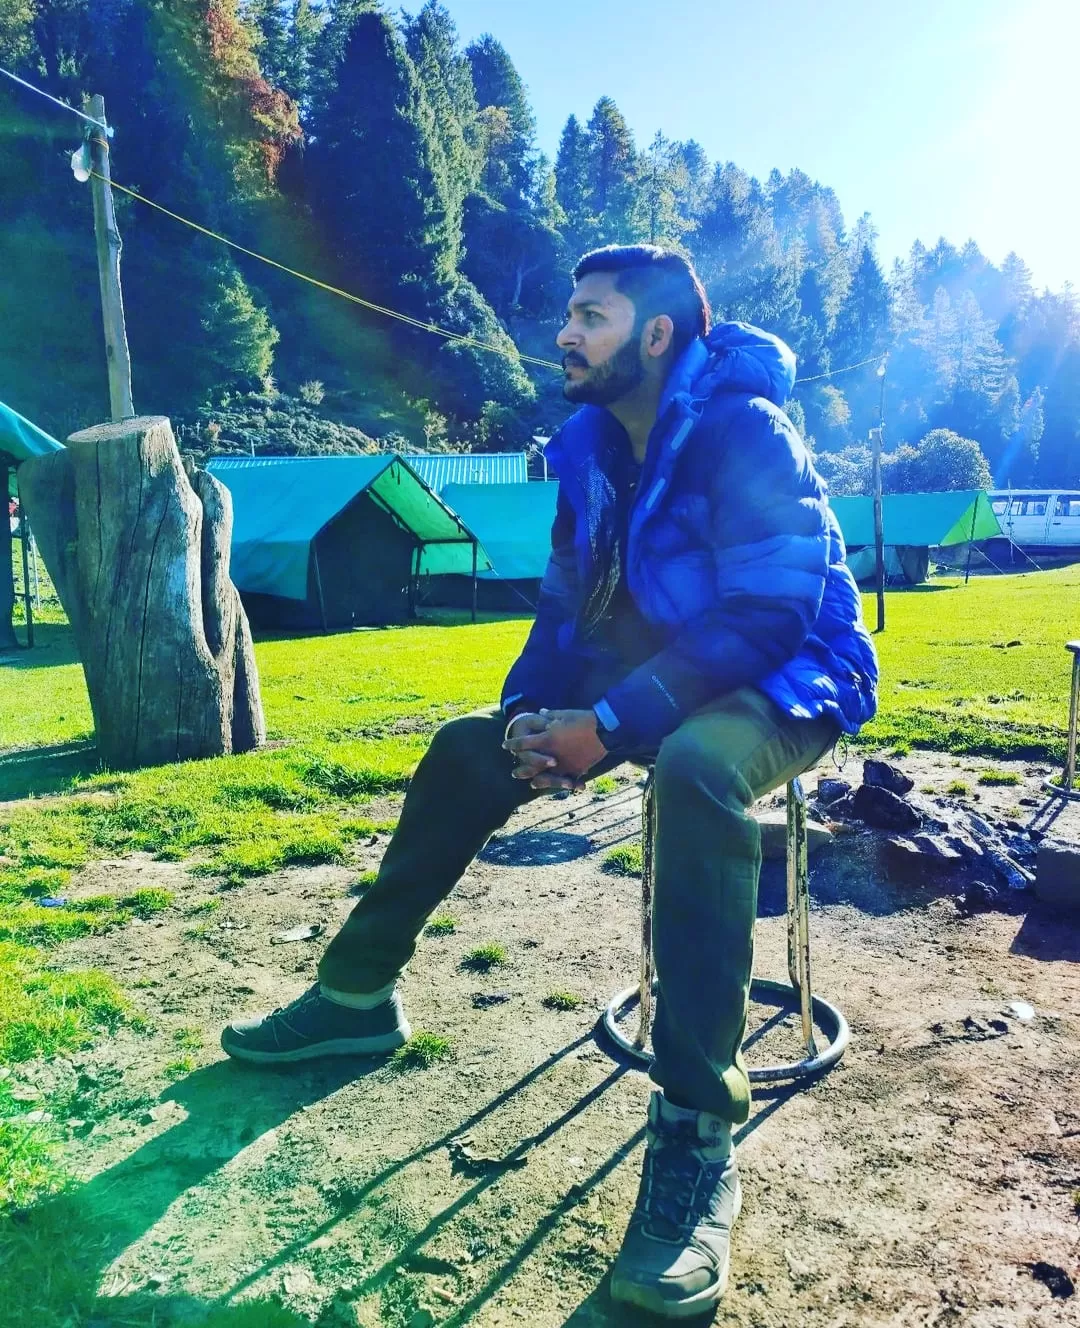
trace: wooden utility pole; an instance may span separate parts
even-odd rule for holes
[[[876,372],[881,381],[878,428],[873,432],[872,463],[873,509],[875,550],[875,575],[877,602],[877,629],[879,633],[885,631],[885,567],[882,498],[882,456],[884,425],[885,381],[887,357],[881,361]]]
[[[883,632],[885,628],[885,600],[884,596],[885,582],[881,456],[882,448],[882,428],[873,429],[872,458],[873,511],[875,552],[875,581],[877,600],[877,632]]]
[[[111,418],[115,423],[135,415],[132,398],[130,357],[126,333],[120,276],[121,239],[116,222],[112,195],[108,140],[104,129],[91,127],[89,140],[93,173],[90,179],[92,193],[95,236],[108,374]],[[106,124],[104,101],[101,95],[91,97],[89,114],[102,125]]]

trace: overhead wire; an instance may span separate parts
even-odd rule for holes
[[[112,188],[233,249],[276,269],[373,311],[424,331],[439,335],[454,343],[509,357],[512,352],[500,347],[380,305],[272,259],[166,208],[132,189],[110,180]],[[560,371],[563,366],[557,362],[517,352],[521,361]],[[106,178],[91,168],[90,174],[101,181]]]
[[[442,337],[451,342],[509,357],[511,352],[503,348],[380,305],[272,259],[170,210],[132,189],[104,177],[91,168],[89,174],[111,185],[114,189],[231,248],[276,269],[379,314]],[[113,131],[106,123],[90,116],[0,66],[0,73],[14,82],[100,130],[110,137]],[[879,355],[823,373],[796,379],[794,385],[823,380],[879,361],[883,358]],[[518,358],[523,362],[559,371],[564,367],[560,363],[517,351]],[[109,144],[102,140],[94,140],[108,151]]]
[[[0,73],[16,83],[94,126],[100,129],[108,135],[112,133],[111,129],[106,123],[88,115],[67,103],[55,97],[0,66]]]

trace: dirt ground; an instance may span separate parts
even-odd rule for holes
[[[121,1297],[148,1290],[161,1300],[162,1322],[196,1322],[208,1305],[270,1295],[322,1325],[527,1324],[534,1328],[648,1323],[611,1306],[605,1281],[636,1192],[648,1079],[611,1059],[593,1029],[607,999],[636,976],[639,881],[602,872],[603,851],[637,835],[639,789],[633,771],[615,794],[544,801],[522,811],[490,845],[451,898],[456,933],[424,940],[403,989],[412,1025],[453,1039],[451,1061],[403,1074],[383,1062],[345,1061],[276,1072],[228,1063],[217,1049],[218,1028],[233,1014],[283,1004],[310,983],[321,940],[271,946],[271,934],[303,922],[334,928],[349,911],[356,867],[289,871],[221,893],[222,907],[203,918],[182,911],[214,890],[178,865],[137,858],[87,869],[80,890],[160,883],[177,892],[178,908],[158,918],[67,947],[67,961],[104,967],[131,987],[153,1024],[150,1034],[127,1033],[33,1078],[74,1076],[107,1115],[89,1133],[75,1129],[71,1147],[87,1183],[82,1197],[100,1216],[102,1290]],[[952,887],[889,884],[870,838],[854,833],[818,855],[812,873],[815,986],[847,1013],[853,1041],[839,1068],[806,1089],[762,1092],[738,1140],[746,1200],[735,1237],[730,1292],[715,1321],[764,1328],[963,1326],[1001,1328],[1080,1324],[1080,1296],[1035,1265],[1059,1266],[1080,1284],[1080,922],[1044,913],[1029,894],[1004,895],[999,910],[961,917]],[[978,790],[980,811],[1004,813],[1023,795],[1039,801],[1024,817],[1080,840],[1080,804],[1063,814],[1039,792],[1040,768],[1018,764],[1025,787]],[[775,866],[762,879],[757,972],[783,975],[783,887]],[[919,784],[944,785],[988,763],[919,754],[902,763]],[[206,1040],[193,1072],[168,1083],[177,1030],[198,1028]],[[487,940],[505,944],[509,963],[482,977],[460,968],[462,955]],[[749,1049],[751,1061],[797,1051],[792,1019]],[[584,998],[572,1013],[546,1009],[542,998],[560,988]],[[366,847],[360,869],[377,864],[385,839]],[[1005,1010],[1017,999],[1036,1008],[1028,1022]]]

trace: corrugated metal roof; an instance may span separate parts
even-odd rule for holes
[[[433,491],[440,494],[447,485],[460,484],[525,483],[528,479],[526,457],[524,452],[504,453],[436,453],[402,454],[404,459]]]

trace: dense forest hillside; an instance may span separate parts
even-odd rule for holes
[[[896,489],[994,481],[1080,486],[1080,303],[1072,290],[1038,291],[1018,254],[993,265],[975,244],[914,243],[907,258],[883,272],[869,215],[846,221],[834,191],[797,170],[756,180],[733,162],[710,162],[696,141],[636,143],[615,101],[600,94],[587,121],[568,116],[554,163],[539,153],[527,90],[496,34],[462,47],[447,7],[430,0],[413,18],[358,0],[0,0],[0,64],[77,107],[89,92],[102,92],[111,124],[113,177],[166,207],[334,286],[497,349],[499,354],[386,318],[261,264],[122,195],[123,275],[137,410],[170,413],[192,449],[351,450],[390,446],[516,448],[565,417],[557,375],[518,354],[550,358],[574,258],[596,244],[645,240],[683,247],[698,265],[717,317],[750,320],[783,335],[797,351],[802,378],[792,410],[836,492],[864,485],[867,429],[878,419],[878,358],[888,352],[889,485]],[[0,397],[60,436],[108,414],[88,189],[67,168],[81,131],[76,119],[0,79],[0,169],[6,184],[0,256]]]

